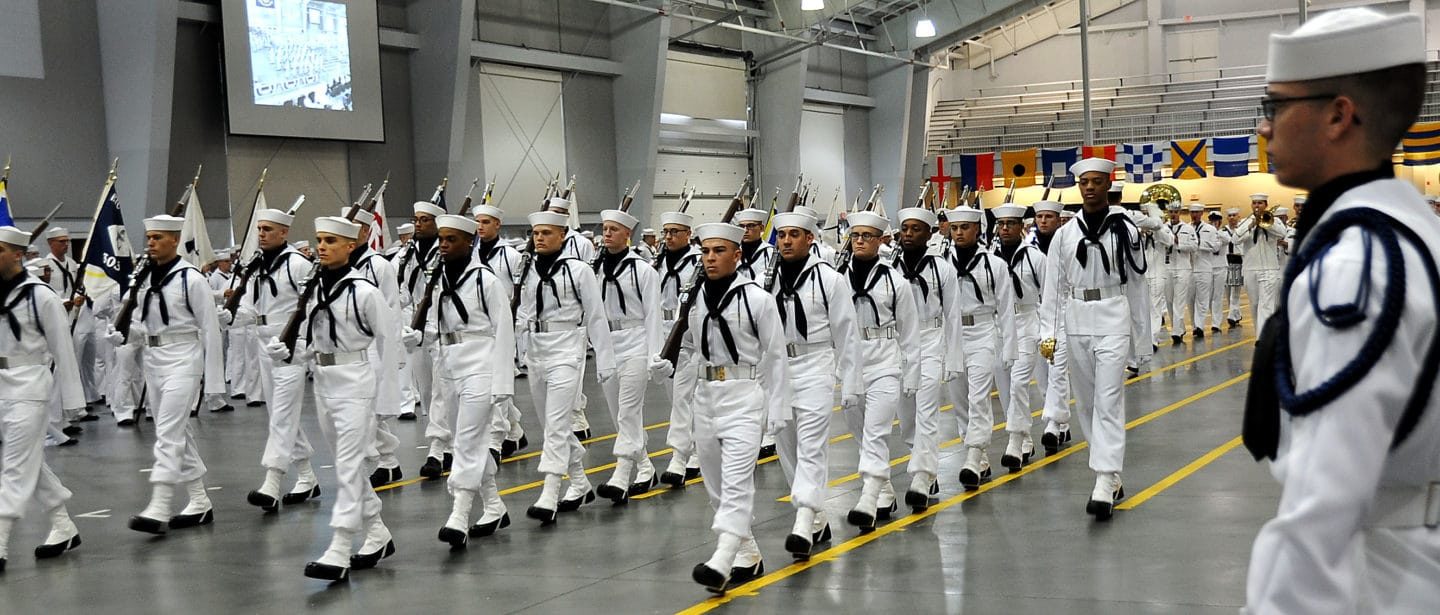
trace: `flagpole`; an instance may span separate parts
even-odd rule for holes
[[[84,276],[88,266],[89,252],[95,232],[95,227],[106,200],[114,184],[118,178],[118,157],[115,158],[107,175],[107,179],[100,193],[81,255],[80,263],[75,276],[75,294],[84,295]],[[72,330],[75,321],[72,317]],[[74,316],[78,319],[78,310]],[[66,297],[67,302],[72,298]]]
[[[1093,144],[1093,121],[1092,98],[1090,77],[1089,28],[1088,24],[1090,17],[1089,0],[1079,0],[1080,20],[1079,24],[1080,30],[1083,108],[1083,137],[1082,144],[1088,146]],[[1304,5],[1304,0],[1300,3]]]

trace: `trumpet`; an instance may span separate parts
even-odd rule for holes
[[[1261,212],[1255,212],[1251,215],[1255,218],[1255,222],[1258,227],[1262,229],[1268,229],[1272,227],[1274,223],[1274,214],[1268,210]]]

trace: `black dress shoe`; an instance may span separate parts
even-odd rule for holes
[[[685,473],[685,479],[687,482],[695,479],[701,476],[700,468],[696,467],[694,468],[687,467]]]
[[[170,519],[169,524],[171,529],[181,529],[211,524],[213,521],[213,509],[201,513],[189,514],[182,514],[174,516]]]
[[[647,492],[653,489],[658,485],[658,481],[654,475],[649,481],[633,482],[628,489],[628,496],[633,497]]]
[[[74,446],[79,444],[79,439],[71,438],[57,444],[57,446],[61,447],[65,447]]]
[[[759,450],[758,459],[764,459],[768,457],[772,457],[776,455],[776,448],[774,444],[762,446]]]
[[[444,453],[442,461],[442,468],[444,472],[450,472],[452,468],[454,458],[452,453]]]
[[[78,419],[76,419],[80,422],[85,422],[98,421],[100,416],[93,414],[87,412]]]
[[[189,414],[190,418],[195,418],[199,416],[199,412],[198,407],[197,409],[193,409]]]
[[[1111,502],[1106,502],[1094,500],[1087,501],[1086,512],[1095,517],[1097,521],[1107,521],[1111,519],[1113,515],[1115,503],[1124,498],[1123,486],[1115,492]]]
[[[542,526],[555,524],[558,517],[558,510],[547,509],[532,505],[527,510],[526,514],[529,518],[541,521]]]
[[[981,482],[990,475],[988,470],[978,473],[968,468],[961,470],[958,479],[966,491],[974,491],[978,489]]]
[[[926,511],[930,505],[930,500],[929,495],[913,491],[907,491],[905,495],[905,503],[911,507],[913,513],[920,513]]]
[[[578,510],[581,505],[593,502],[596,498],[596,494],[593,489],[587,491],[584,495],[571,499],[559,501],[558,506],[558,512],[572,512]]]
[[[251,400],[246,403],[246,406],[251,408],[258,407],[265,405],[265,402],[261,400]]]
[[[1192,331],[1193,338],[1197,340],[1204,339],[1205,335],[1205,331],[1198,327]]]
[[[582,430],[579,430],[572,432],[575,437],[583,442],[583,441],[591,439],[592,433],[590,429],[586,429]]]
[[[719,595],[724,595],[729,580],[723,572],[715,570],[702,563],[697,565],[692,572],[692,579],[703,586],[709,592]]]
[[[257,490],[252,490],[247,495],[247,502],[252,505],[260,508],[267,513],[272,513],[278,511],[280,506],[281,501],[274,497]]]
[[[683,488],[685,485],[685,479],[684,475],[666,471],[662,473],[659,478],[660,482],[676,489]]]
[[[441,460],[433,457],[428,457],[419,470],[419,475],[424,478],[431,479],[440,477],[443,471],[443,465]]]
[[[500,519],[482,524],[478,523],[472,526],[468,532],[471,537],[484,537],[493,535],[499,529],[507,528],[511,523],[508,513],[504,513]]]
[[[809,560],[813,544],[810,537],[796,534],[791,534],[787,536],[785,543],[785,548],[796,560]]]
[[[62,434],[69,436],[74,436],[83,433],[83,428],[77,425],[68,425],[62,429]]]
[[[827,522],[820,531],[816,532],[812,535],[812,545],[816,545],[828,542],[832,539],[832,534],[830,525]]]
[[[242,400],[246,398],[246,396],[242,393],[236,393],[238,394],[231,395],[231,399],[236,400]]]
[[[1209,330],[1213,333],[1221,333],[1222,331],[1220,327],[1216,326],[1211,326]]]
[[[118,427],[131,427],[135,426],[135,420],[128,418],[126,419],[122,419],[116,423]]]
[[[1180,345],[1184,343],[1183,336],[1177,335],[1171,335],[1172,344],[1176,345]]]
[[[387,542],[385,546],[373,552],[367,554],[363,553],[351,556],[351,569],[360,570],[374,568],[382,558],[386,558],[394,554],[396,549],[393,540]]]
[[[290,505],[302,503],[313,498],[317,498],[321,492],[320,486],[316,485],[307,491],[297,492],[290,492],[282,495],[281,502],[286,505]]]
[[[42,545],[35,548],[34,554],[37,559],[47,559],[57,557],[68,551],[78,547],[82,541],[78,534],[68,540],[58,543]]]
[[[315,562],[308,562],[303,573],[305,577],[334,582],[348,581],[349,568]]]
[[[1056,454],[1060,448],[1061,440],[1061,435],[1057,433],[1046,432],[1042,435],[1041,444],[1047,456]]]
[[[468,541],[468,535],[466,531],[458,530],[446,526],[442,526],[438,533],[438,540],[449,544],[452,551],[458,551],[466,549]]]
[[[417,420],[417,415],[413,412],[405,412],[398,415],[397,419],[400,421],[412,422]]]
[[[518,449],[518,442],[512,440],[506,439],[502,441],[501,448],[499,452],[500,457],[507,458],[513,455]]]
[[[597,488],[595,492],[599,497],[609,499],[616,505],[625,504],[628,500],[628,489],[612,485],[608,483],[604,483]]]
[[[858,510],[850,510],[847,515],[847,522],[858,528],[862,534],[872,532],[875,530],[876,516],[866,512]]]
[[[0,572],[4,572],[6,563],[6,558],[0,558]]]
[[[732,567],[729,582],[730,585],[737,586],[758,578],[764,575],[764,569],[763,560],[750,567]]]
[[[877,520],[887,520],[891,519],[893,514],[898,511],[898,502],[892,501],[888,507],[879,507],[876,514]]]
[[[1158,344],[1153,344],[1152,342],[1152,352],[1158,352]]]
[[[128,523],[129,529],[136,531],[157,535],[165,535],[168,529],[168,522],[137,515],[131,517]]]
[[[211,410],[212,413],[233,412],[235,409],[233,405],[229,404],[225,404],[224,406]]]
[[[497,470],[502,461],[502,451],[492,448],[488,449],[493,461],[497,465]]]
[[[373,487],[378,487],[401,480],[403,473],[399,467],[393,468],[377,468],[370,477],[370,482]]]

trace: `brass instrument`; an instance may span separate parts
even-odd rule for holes
[[[1252,215],[1258,228],[1263,229],[1268,229],[1272,227],[1274,223],[1274,214],[1268,210],[1261,212],[1254,212]]]
[[[1162,201],[1168,203],[1176,203],[1181,202],[1183,198],[1179,190],[1172,186],[1167,184],[1155,184],[1146,188],[1142,193],[1138,202],[1142,206],[1152,202],[1158,204]]]

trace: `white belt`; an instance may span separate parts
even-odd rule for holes
[[[663,309],[662,312],[662,319],[669,321],[675,319],[677,310],[673,309]]]
[[[48,365],[50,361],[48,356],[44,354],[30,354],[28,355],[16,355],[0,357],[0,369],[10,369],[31,366],[35,366]]]
[[[786,348],[788,358],[793,358],[820,351],[827,350],[832,348],[832,342],[828,341],[797,343],[787,343]]]
[[[368,360],[368,355],[366,351],[356,351],[352,352],[343,352],[327,353],[319,352],[315,353],[315,361],[318,366],[326,367],[330,366],[351,364],[364,362]]]
[[[1377,499],[1371,508],[1371,512],[1362,525],[1371,528],[1392,528],[1392,529],[1425,527],[1433,530],[1440,527],[1440,481],[1436,481],[1424,486],[1408,487],[1382,488],[1377,491]]]
[[[166,335],[151,335],[145,337],[145,345],[148,347],[160,347],[182,342],[192,342],[199,341],[199,334],[195,331],[190,332]]]
[[[925,319],[920,320],[917,327],[922,331],[941,328],[943,325],[943,319],[938,317],[937,318]]]
[[[1124,292],[1123,287],[1115,286],[1116,287],[1096,288],[1090,288],[1084,289],[1078,288],[1073,290],[1073,297],[1077,300],[1089,302],[1098,301],[1123,296]]]
[[[1015,307],[1015,314],[1026,314],[1038,311],[1039,304],[1017,304]]]
[[[553,321],[549,322],[537,322],[532,325],[531,330],[537,333],[559,332],[571,330],[580,328],[581,323],[577,322]]]
[[[897,336],[897,331],[894,325],[882,327],[865,327],[861,328],[861,336],[863,340],[889,339],[893,339]]]
[[[979,313],[981,314],[962,315],[961,320],[961,324],[964,326],[973,326],[973,325],[989,323],[993,321],[995,317],[993,313]]]
[[[759,370],[757,366],[740,364],[742,365],[718,366],[705,366],[701,368],[699,375],[701,379],[708,381],[753,380],[758,378]]]
[[[493,336],[477,331],[467,330],[448,333],[440,334],[438,339],[440,344],[444,346],[448,346],[457,344],[468,341],[485,339]]]
[[[641,319],[612,319],[608,321],[610,331],[621,331],[627,329],[643,326],[645,320]]]

